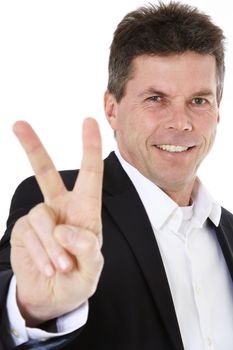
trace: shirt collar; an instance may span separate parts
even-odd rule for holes
[[[197,177],[192,194],[192,199],[194,203],[194,220],[200,225],[198,226],[202,226],[208,217],[211,220],[215,226],[218,226],[220,221],[221,213],[221,207],[219,203],[215,200],[213,198],[210,194],[206,188],[198,178]]]
[[[135,187],[144,206],[150,221],[152,225],[156,230],[160,230],[169,220],[173,216],[178,214],[179,219],[176,220],[177,226],[177,230],[180,225],[183,218],[183,212],[176,202],[175,202],[155,184],[141,174],[138,170],[123,159],[118,149],[115,150],[116,155],[125,171],[130,178]],[[197,179],[194,188],[192,195],[192,199],[194,204],[193,213],[193,224],[198,227],[201,227],[208,218],[213,222],[215,226],[219,225],[221,214],[221,206],[213,199],[199,179]]]

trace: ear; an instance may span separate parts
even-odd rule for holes
[[[113,94],[111,93],[107,90],[104,95],[104,104],[105,114],[108,121],[111,127],[114,131],[116,130],[117,104],[116,100]]]

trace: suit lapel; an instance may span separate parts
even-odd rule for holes
[[[224,209],[222,209],[222,214],[219,226],[216,229],[216,234],[221,247],[232,279],[233,281],[233,218],[232,214],[231,214]]]
[[[118,226],[128,242],[132,250],[149,288],[154,301],[169,335],[176,349],[182,349],[183,347],[174,307],[166,275],[156,240],[149,220],[142,203],[132,183],[122,168],[116,156],[112,152],[105,163],[104,193],[103,204],[106,208]]]

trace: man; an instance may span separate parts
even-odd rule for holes
[[[85,121],[83,129],[83,158],[78,177],[76,171],[57,172],[46,151],[32,128],[25,122],[15,123],[14,130],[30,160],[39,186],[34,178],[27,179],[18,187],[12,200],[7,232],[1,241],[1,345],[11,349],[16,344],[19,349],[90,349],[150,350],[154,349],[177,350],[231,349],[233,342],[233,290],[232,283],[233,261],[233,216],[212,199],[196,175],[198,167],[213,146],[218,122],[224,75],[224,34],[208,17],[194,8],[177,3],[163,4],[141,8],[127,15],[117,27],[111,47],[108,90],[105,94],[105,113],[116,137],[118,149],[105,160],[103,173],[100,136],[97,123],[90,118]]]

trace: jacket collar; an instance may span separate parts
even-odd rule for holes
[[[226,209],[222,208],[222,213],[219,226],[216,229],[216,234],[224,256],[231,276],[233,282],[233,215],[229,212]]]
[[[105,161],[104,188],[103,195],[103,203],[125,237],[134,253],[136,259],[152,295],[155,304],[160,314],[165,327],[176,349],[183,349],[182,341],[171,295],[166,275],[159,250],[151,225],[142,203],[130,179],[123,169],[114,153],[111,153]]]

